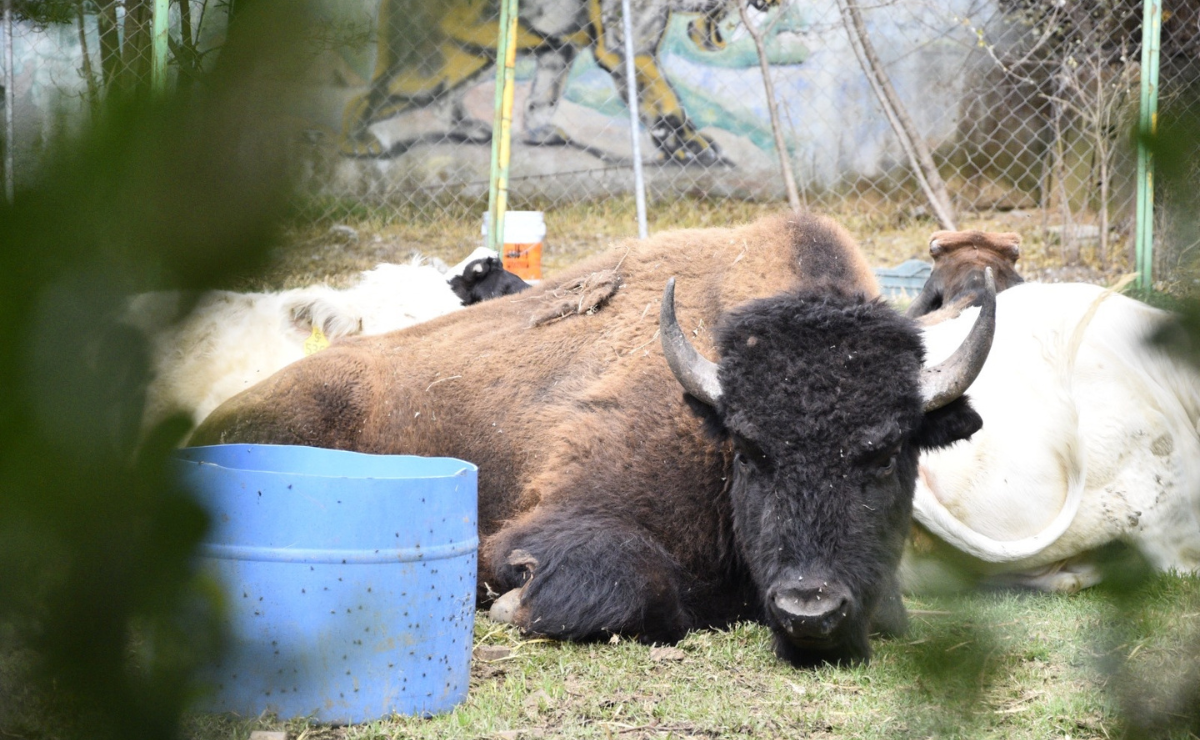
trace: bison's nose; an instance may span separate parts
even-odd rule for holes
[[[813,641],[818,642],[830,639],[846,619],[851,601],[849,591],[837,584],[817,581],[813,586],[794,584],[774,589],[770,599],[770,606],[781,624],[792,638],[802,641]]]

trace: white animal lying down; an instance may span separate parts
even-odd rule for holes
[[[461,308],[461,303],[447,282],[448,276],[416,259],[410,264],[383,264],[362,274],[358,284],[343,290],[317,286],[274,293],[236,293],[218,290],[202,294],[193,312],[177,323],[185,299],[177,292],[148,293],[132,297],[124,321],[144,331],[150,339],[153,378],[148,388],[142,429],[147,429],[174,413],[185,412],[198,424],[220,403],[306,355],[305,342],[314,338],[310,350],[322,344],[313,327],[317,327],[328,342],[353,334],[380,334],[413,325]]]
[[[1055,591],[1072,591],[1098,583],[1100,574],[1088,551],[1118,540],[1134,546],[1159,570],[1200,570],[1200,437],[1200,376],[1189,366],[1148,345],[1146,340],[1170,314],[1095,286],[1080,284],[1023,284],[997,295],[995,340],[983,370],[967,393],[985,424],[971,439],[922,456],[913,515],[928,531],[964,554],[967,568],[1010,584]],[[942,360],[963,340],[979,309],[969,309],[958,318],[924,329],[929,364]],[[917,588],[934,553],[919,553],[920,547],[910,548],[901,571],[907,585]]]

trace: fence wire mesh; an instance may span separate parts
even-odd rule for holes
[[[9,48],[0,59],[4,72],[0,84],[12,88],[14,128],[11,139],[4,142],[13,159],[15,180],[34,177],[41,156],[55,138],[88,122],[108,96],[150,88],[154,66],[154,0],[7,0],[11,10],[11,67],[7,63]],[[171,0],[168,21],[170,27],[168,83],[177,88],[188,88],[198,79],[206,58],[221,45],[230,6],[229,0]]]
[[[980,212],[1016,211],[1064,261],[1132,266],[1136,158],[1130,145],[1138,111],[1143,0],[1068,3],[1041,0],[741,0],[642,0],[631,1],[641,141],[651,208],[674,199],[783,201],[783,180],[768,107],[777,105],[784,148],[806,206],[886,221],[927,217],[931,225],[969,222]],[[300,151],[304,213],[335,221],[366,207],[406,218],[479,218],[487,204],[499,0],[355,0],[325,3],[319,32],[297,43],[314,44],[315,66]],[[521,0],[509,207],[553,211],[576,203],[628,196],[634,187],[619,0]],[[14,0],[17,134],[12,142],[18,181],[53,132],[82,118],[107,93],[149,75],[149,0]],[[1200,77],[1200,8],[1191,0],[1165,1],[1159,94],[1165,118],[1194,116]],[[190,85],[220,42],[230,3],[214,0],[171,3],[171,75],[175,85]],[[1157,274],[1173,280],[1197,249],[1186,241],[1192,204],[1159,194]],[[754,34],[762,35],[776,100],[767,101]],[[1195,181],[1195,147],[1168,165]]]

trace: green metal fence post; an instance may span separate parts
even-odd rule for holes
[[[489,190],[489,217],[488,246],[502,255],[504,227],[504,216],[507,206],[508,177],[511,148],[511,129],[515,82],[514,77],[518,12],[518,0],[501,0],[499,40],[498,38],[495,109],[492,138],[491,172]]]
[[[169,50],[169,6],[170,0],[154,0],[152,23],[153,49],[152,86],[155,92],[161,94],[166,90],[166,75]],[[183,3],[191,0],[178,0]]]
[[[1156,131],[1162,9],[1160,0],[1144,0],[1143,32],[1141,62],[1141,94],[1137,151],[1137,185],[1135,257],[1139,288],[1144,292],[1149,291],[1153,283],[1153,243],[1154,209],[1153,177],[1154,163],[1148,140]]]

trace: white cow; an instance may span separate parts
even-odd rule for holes
[[[971,439],[922,456],[913,516],[929,533],[966,555],[967,569],[1017,585],[1052,591],[1072,591],[1097,583],[1100,572],[1087,553],[1116,540],[1134,546],[1159,570],[1200,571],[1200,376],[1188,365],[1147,344],[1147,339],[1170,315],[1132,299],[1086,284],[1023,284],[997,295],[996,336],[985,367],[967,393],[985,424]],[[958,318],[924,329],[929,363],[939,362],[962,342],[979,309],[968,309]],[[910,587],[920,588],[926,568],[938,554],[916,545],[908,551],[901,575]]]
[[[187,413],[198,425],[217,405],[327,343],[354,334],[380,334],[416,324],[461,308],[461,303],[447,282],[448,275],[417,260],[407,264],[382,264],[364,273],[354,286],[344,289],[316,286],[273,293],[239,293],[215,290],[201,295],[193,310],[179,322],[186,298],[176,291],[141,294],[130,300],[124,321],[144,331],[151,341],[152,380],[148,388],[142,429],[147,429],[174,413]]]

